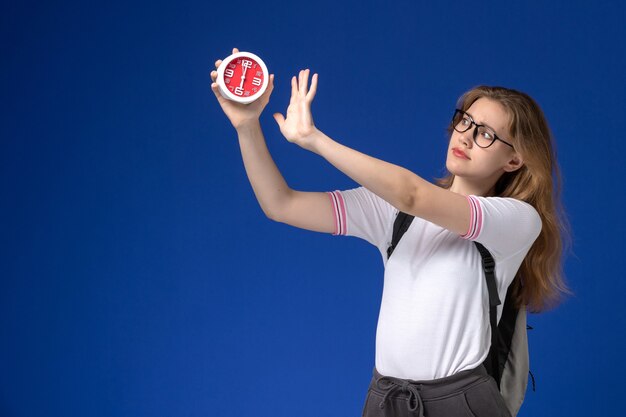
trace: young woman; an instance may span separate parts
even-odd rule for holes
[[[480,254],[471,241],[481,242],[495,258],[497,288],[502,301],[511,285],[517,302],[535,313],[555,305],[562,293],[569,292],[562,278],[561,256],[568,229],[560,204],[560,176],[548,124],[539,106],[525,93],[500,87],[479,86],[461,95],[448,129],[450,140],[446,157],[447,176],[432,183],[406,169],[369,156],[335,142],[315,127],[310,109],[317,88],[318,74],[313,75],[308,89],[308,69],[291,78],[292,93],[285,118],[280,112],[273,115],[285,139],[321,156],[362,186],[353,189],[328,192],[304,192],[291,189],[282,177],[266,147],[258,119],[273,90],[273,74],[265,94],[252,104],[242,105],[222,98],[214,82],[211,88],[237,133],[247,174],[262,209],[270,219],[313,231],[360,237],[378,247],[385,265],[384,285],[376,337],[375,367],[363,410],[363,416],[510,416],[494,381],[482,365],[489,351],[491,331],[486,287]],[[396,216],[400,210],[416,217],[389,259],[387,255]]]

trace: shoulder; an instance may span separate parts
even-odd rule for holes
[[[508,217],[518,215],[522,215],[533,218],[538,221],[541,221],[540,216],[536,208],[529,203],[525,201],[511,197],[507,197],[489,196],[489,197],[473,195],[466,196],[473,203],[477,205],[479,209],[488,209],[492,211],[492,215],[499,214],[504,217]]]
[[[471,205],[471,216],[470,227],[467,234],[462,236],[467,239],[475,240],[497,250],[503,256],[514,254],[528,249],[538,237],[542,228],[542,219],[536,208],[529,203],[522,200],[510,197],[489,197],[470,195],[466,197]]]

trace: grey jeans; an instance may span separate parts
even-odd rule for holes
[[[432,380],[417,381],[381,375],[374,367],[373,376],[368,389],[362,416],[369,417],[507,417],[511,416],[498,389],[495,381],[487,372],[485,366],[481,365],[475,369],[463,371],[451,376]]]

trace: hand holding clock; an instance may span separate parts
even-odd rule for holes
[[[239,129],[249,123],[258,121],[261,113],[269,101],[269,98],[273,89],[274,74],[269,75],[269,83],[267,88],[260,97],[248,104],[240,103],[226,98],[219,92],[219,88],[216,81],[218,75],[217,71],[211,71],[211,77],[212,81],[211,88],[217,99],[222,109],[235,129]],[[222,60],[217,60],[215,64],[216,70],[222,64]],[[233,48],[233,54],[240,52],[237,48]],[[244,84],[242,79],[241,84]]]
[[[311,87],[307,93],[307,89],[309,69],[300,71],[298,81],[294,75],[291,81],[292,89],[290,102],[286,112],[287,118],[285,119],[281,113],[274,113],[273,116],[280,128],[281,132],[289,142],[295,143],[307,150],[311,150],[316,131],[318,131],[314,124],[311,113],[311,103],[316,93],[317,85],[318,75],[314,74],[311,80]]]

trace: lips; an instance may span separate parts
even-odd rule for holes
[[[470,160],[470,159],[464,152],[457,148],[452,148],[452,152],[457,156],[465,159]]]

